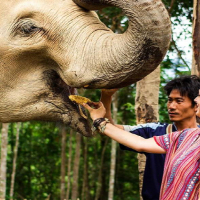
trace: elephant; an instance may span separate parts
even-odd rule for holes
[[[154,70],[160,63],[163,59],[169,47],[171,35],[171,27],[170,18],[166,9],[161,0],[45,0],[3,0],[0,5],[0,72],[0,122],[4,123],[35,120],[54,121],[59,121],[68,125],[85,136],[92,136],[88,120],[83,117],[77,105],[73,103],[69,100],[68,96],[76,93],[76,88],[94,89],[119,88],[127,86],[140,80]],[[95,11],[109,6],[115,6],[121,8],[129,20],[129,27],[123,34],[116,34],[100,21]]]

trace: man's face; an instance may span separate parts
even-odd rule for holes
[[[179,90],[175,90],[177,89],[173,90],[172,90],[168,98],[167,107],[168,109],[169,119],[174,122],[182,122],[186,120],[194,120],[196,116],[197,106],[192,106],[192,102],[189,98],[188,96],[181,96]]]

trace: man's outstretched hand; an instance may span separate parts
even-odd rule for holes
[[[105,116],[106,112],[106,110],[102,102],[93,102],[86,104],[82,104],[82,106],[86,108],[89,112],[90,113],[90,117],[94,120],[93,121],[98,118],[103,118]]]

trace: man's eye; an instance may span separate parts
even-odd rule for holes
[[[182,100],[178,100],[177,103],[182,103],[184,101]]]

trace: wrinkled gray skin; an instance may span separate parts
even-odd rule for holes
[[[141,79],[155,69],[162,60],[168,48],[170,40],[170,22],[168,14],[164,6],[160,0],[110,0],[105,1],[101,0],[76,0],[77,5],[71,0],[2,0],[0,6],[0,93],[0,122],[10,122],[34,120],[62,121],[81,133],[86,136],[90,136],[91,132],[87,120],[80,115],[76,105],[70,102],[68,95],[75,92],[74,88],[114,88],[126,86]],[[123,34],[115,34],[100,22],[95,12],[87,9],[98,9],[106,6],[109,5],[121,7],[129,18],[129,29]]]

